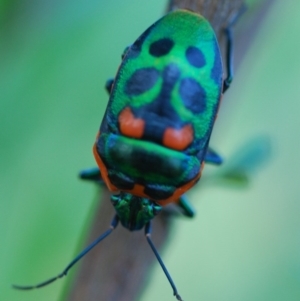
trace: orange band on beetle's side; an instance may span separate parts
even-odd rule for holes
[[[171,196],[165,199],[157,200],[153,200],[157,203],[162,206],[164,206],[170,203],[176,203],[180,197],[182,195],[186,192],[193,186],[195,185],[200,178],[204,166],[204,162],[202,162],[199,173],[191,180],[182,186],[177,188]],[[107,168],[102,160],[99,155],[97,149],[97,140],[100,134],[100,131],[97,136],[96,141],[93,147],[93,151],[96,161],[101,173],[102,178],[106,185],[109,190],[114,192],[116,191],[120,191],[116,186],[112,184],[108,176]],[[125,192],[130,193],[136,196],[148,198],[152,199],[144,192],[145,186],[140,184],[135,184],[133,189],[122,189],[121,191]]]
[[[100,137],[100,132],[98,132],[96,139],[96,141],[93,146],[93,153],[98,166],[100,170],[101,176],[107,187],[110,191],[118,191],[119,189],[111,183],[111,182],[108,177],[108,174],[107,169],[99,155],[97,149],[97,145],[96,145],[99,135]]]
[[[202,162],[199,173],[198,173],[196,177],[187,183],[180,187],[176,189],[172,196],[168,198],[162,200],[154,201],[157,203],[162,206],[164,206],[170,203],[178,203],[180,197],[198,182],[201,177],[202,171],[204,167],[204,162]]]

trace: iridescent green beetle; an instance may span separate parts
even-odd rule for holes
[[[111,191],[121,191],[152,200],[161,205],[165,205],[176,200],[186,191],[196,183],[200,175],[221,96],[222,88],[222,64],[218,44],[210,24],[200,15],[190,12],[180,10],[167,15],[150,27],[126,52],[112,88],[109,102],[94,148],[94,154],[100,169],[103,180]]]
[[[131,230],[138,230],[144,227],[147,239],[166,275],[178,300],[182,300],[151,239],[150,221],[167,204],[175,202],[186,216],[192,217],[195,213],[183,194],[199,181],[204,162],[219,164],[223,161],[216,153],[209,148],[209,142],[222,95],[229,86],[232,79],[232,53],[231,24],[225,31],[227,39],[227,77],[223,82],[223,72],[221,56],[217,40],[209,22],[201,15],[185,10],[178,10],[168,14],[149,27],[123,54],[123,59],[115,79],[107,82],[106,87],[111,96],[93,149],[99,168],[83,171],[80,176],[84,179],[103,181],[111,191],[120,192],[110,197],[117,213],[109,229],[74,259],[61,274],[35,286],[14,286],[20,289],[30,289],[44,286],[67,274],[68,270],[93,247],[111,233],[120,220],[123,226]]]
[[[172,202],[177,202],[189,216],[193,212],[181,196],[199,180],[208,149],[208,144],[219,105],[223,87],[221,56],[215,34],[208,21],[198,14],[183,10],[179,10],[167,15],[148,28],[126,52],[116,77],[114,81],[109,82],[108,89],[112,93],[94,147],[94,154],[101,172],[102,179],[111,191],[122,191],[118,197],[113,196],[113,203],[123,225],[131,230],[140,229],[154,216],[158,208]],[[128,212],[124,213],[123,206],[132,207],[130,196],[145,198],[150,209],[155,203],[155,209],[152,214],[137,221]],[[220,158],[209,150],[209,156],[219,164]]]

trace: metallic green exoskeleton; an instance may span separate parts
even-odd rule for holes
[[[116,227],[119,221],[129,230],[138,230],[144,227],[147,240],[171,285],[177,300],[182,300],[172,279],[151,240],[151,221],[161,210],[163,206],[169,203],[176,203],[187,217],[192,217],[194,212],[184,195],[200,178],[204,162],[219,164],[223,161],[209,146],[209,142],[222,94],[229,86],[232,79],[231,24],[225,31],[227,39],[227,78],[223,81],[222,61],[217,41],[213,30],[208,21],[200,15],[186,10],[178,10],[168,14],[149,27],[122,55],[122,62],[115,79],[107,82],[106,87],[111,96],[93,149],[98,168],[82,171],[81,178],[105,183],[110,190],[120,192],[110,197],[116,213],[111,223],[110,228],[85,249],[57,276],[34,286],[13,286],[18,289],[31,289],[45,286],[66,275],[70,268],[96,245],[110,234]]]
[[[221,57],[214,31],[207,20],[198,14],[183,9],[168,14],[148,28],[126,51],[116,77],[110,87],[110,99],[94,147],[94,154],[100,169],[102,178],[110,190],[128,193],[135,197],[146,198],[160,205],[165,205],[171,202],[178,202],[182,194],[192,187],[199,180],[207,152],[210,137],[221,97],[223,84],[223,75]]]

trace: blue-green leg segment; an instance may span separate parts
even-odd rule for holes
[[[214,150],[209,147],[206,152],[204,160],[205,162],[210,164],[219,165],[223,163],[223,160],[221,156],[217,154]]]
[[[109,229],[100,236],[93,242],[80,253],[59,275],[49,279],[36,285],[29,286],[25,286],[13,285],[13,288],[21,290],[29,290],[43,287],[54,282],[55,281],[67,275],[68,271],[83,257],[92,249],[110,234],[111,234],[113,230],[117,227],[119,220],[118,216],[116,214],[113,219],[109,228]]]
[[[179,199],[177,206],[178,205],[182,211],[182,213],[186,216],[190,218],[193,218],[195,215],[195,211],[191,204],[190,203],[185,195],[182,195]]]
[[[114,79],[112,78],[110,79],[108,79],[105,84],[105,88],[109,95],[110,95],[114,81]]]
[[[93,167],[95,168],[91,168],[83,170],[79,173],[79,177],[84,180],[92,181],[100,183],[104,183],[103,182],[100,171],[98,167]]]
[[[242,5],[241,9],[238,12],[232,19],[229,23],[229,25],[224,29],[224,33],[226,37],[226,64],[227,76],[223,84],[223,92],[224,94],[229,87],[233,79],[233,43],[232,28],[238,20],[242,14],[246,11],[246,5]]]
[[[183,301],[178,293],[177,289],[171,277],[162,260],[151,239],[151,233],[152,231],[151,226],[151,222],[150,222],[146,224],[145,229],[145,233],[147,241],[149,244],[158,261],[166,276],[173,290],[174,297],[175,295],[178,301]]]
[[[127,46],[124,50],[121,56],[122,61],[123,60],[127,52],[131,46]]]
[[[226,46],[226,64],[227,76],[223,84],[223,91],[221,92],[225,93],[230,86],[231,83],[233,79],[233,46],[232,29],[230,24],[227,28],[225,28],[224,32],[226,36],[227,41]]]

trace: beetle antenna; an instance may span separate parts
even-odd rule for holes
[[[106,231],[94,241],[79,254],[75,257],[73,261],[71,261],[67,267],[58,275],[36,285],[28,286],[13,285],[13,288],[21,290],[29,290],[43,287],[54,282],[55,281],[67,275],[68,271],[83,257],[92,249],[110,234],[111,234],[113,230],[117,227],[119,219],[117,215],[115,215],[112,221],[108,230]]]
[[[151,233],[152,231],[151,222],[150,222],[146,224],[145,229],[145,233],[147,241],[149,244],[158,261],[166,276],[173,290],[173,293],[177,300],[182,301],[183,301],[179,294],[178,293],[177,289],[169,273],[160,256],[151,239]]]

